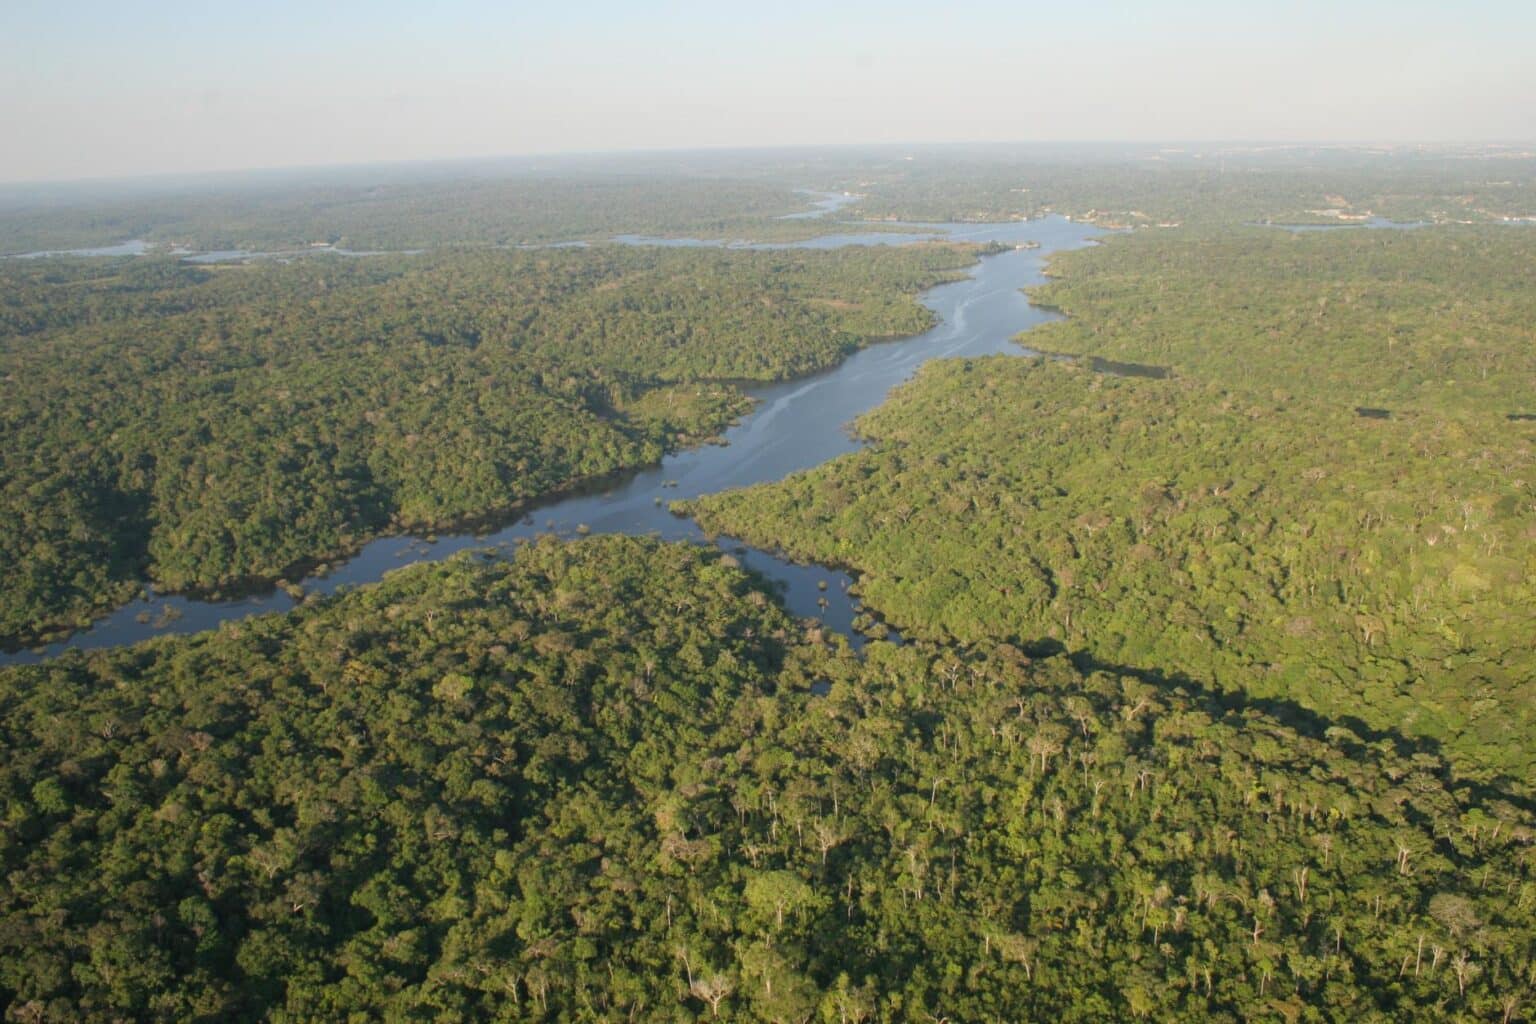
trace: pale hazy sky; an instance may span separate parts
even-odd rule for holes
[[[902,2],[895,0],[644,2],[433,0],[212,0],[0,0],[0,182],[211,170],[591,150],[873,142],[1128,140],[1478,141],[1536,139],[1536,3],[1531,0],[1264,2],[1250,0]]]

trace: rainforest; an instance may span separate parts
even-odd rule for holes
[[[0,269],[0,805],[0,1004],[8,1021],[306,1021],[1519,1021],[1536,1009],[1536,227],[1536,158],[1459,150],[1398,155],[1336,147],[1192,152],[1079,150],[709,155],[496,175],[332,177],[322,183],[1,205]],[[95,642],[89,629],[150,593],[210,608],[209,629],[144,620],[129,643]],[[343,567],[379,537],[403,546],[398,566],[334,588],[299,582]],[[236,598],[286,591],[287,610],[265,613]],[[65,254],[132,240],[139,255]]]

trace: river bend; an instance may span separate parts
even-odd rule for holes
[[[778,480],[859,448],[849,431],[850,421],[881,403],[889,392],[930,359],[1028,353],[1012,340],[1015,334],[1058,316],[1030,305],[1020,290],[1043,282],[1044,263],[1051,254],[1085,246],[1105,232],[1092,226],[1054,217],[1026,222],[910,225],[910,233],[835,234],[770,248],[830,248],[845,245],[890,245],[937,237],[958,242],[1003,244],[1013,248],[982,258],[965,279],[931,288],[921,299],[937,316],[937,325],[921,335],[864,347],[834,368],[809,377],[748,389],[757,402],[753,410],[725,432],[721,442],[668,454],[658,465],[616,477],[593,490],[534,506],[519,522],[494,531],[423,538],[399,535],[377,539],[325,575],[302,580],[304,592],[321,594],[376,581],[392,569],[474,548],[510,548],[537,535],[630,534],[707,543],[697,523],[666,511],[671,501]],[[275,587],[267,593],[220,601],[151,594],[117,609],[89,628],[46,648],[0,656],[0,664],[34,662],[72,648],[90,649],[129,644],[159,635],[200,631],[254,614],[287,611],[297,602]],[[748,567],[779,583],[788,609],[863,641],[851,626],[859,608],[846,574],[818,566],[798,565],[727,537],[715,540]],[[630,244],[650,244],[650,239],[624,238]],[[710,244],[669,239],[666,244]]]

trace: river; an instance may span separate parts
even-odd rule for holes
[[[982,258],[965,279],[931,288],[921,299],[937,316],[937,325],[921,335],[864,347],[833,369],[809,377],[750,389],[756,407],[723,434],[722,442],[676,452],[656,466],[621,475],[588,491],[535,506],[521,521],[496,531],[421,538],[400,535],[374,540],[330,573],[301,581],[305,592],[322,594],[378,580],[390,570],[416,562],[441,559],[464,549],[498,547],[507,550],[536,535],[631,534],[707,543],[697,523],[666,511],[669,502],[780,479],[861,447],[848,431],[849,422],[882,402],[889,391],[930,359],[1029,353],[1011,339],[1021,331],[1060,316],[1030,305],[1020,290],[1043,282],[1044,263],[1051,254],[1083,247],[1105,232],[1092,226],[1052,217],[1028,222],[909,225],[910,233],[841,234],[765,248],[827,248],[843,245],[886,245],[936,237],[969,243],[1040,244],[1036,249],[1015,248]],[[0,665],[33,662],[70,650],[118,646],[169,633],[190,633],[258,613],[286,611],[297,603],[286,592],[276,590],[221,602],[155,594],[120,607],[88,629],[40,650],[0,656]],[[852,624],[859,610],[848,575],[822,567],[798,565],[726,537],[715,541],[750,568],[777,582],[792,613],[814,618],[862,643]],[[721,244],[669,239],[667,244]]]

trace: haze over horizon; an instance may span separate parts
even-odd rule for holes
[[[13,0],[0,13],[0,128],[9,143],[0,154],[0,182],[37,182],[269,168],[605,151],[901,143],[1072,141],[1243,140],[1463,142],[1536,138],[1536,70],[1522,44],[1536,31],[1536,8],[1503,1],[1466,4],[1449,20],[1442,5],[1421,2],[1304,3],[1266,10],[1195,0],[1159,3],[1155,10],[1099,0],[1062,7],[970,2],[957,10],[850,3],[831,11],[797,0],[768,9],[730,10],[697,2],[667,3],[642,11],[613,1],[513,10],[478,0],[453,0],[430,11],[393,0],[370,4],[348,0],[312,10],[296,2],[150,10],[92,0],[68,4]]]

